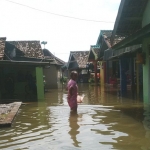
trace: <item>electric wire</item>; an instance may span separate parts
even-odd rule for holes
[[[105,23],[113,23],[115,22],[107,21],[93,20],[81,18],[69,16],[67,15],[63,15],[51,12],[36,8],[26,5],[19,3],[9,0],[5,0],[5,1],[19,5],[25,7],[38,11],[49,14],[61,17],[69,18],[70,19],[74,19],[82,21],[96,22]]]

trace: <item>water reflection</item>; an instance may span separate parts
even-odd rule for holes
[[[1,143],[0,145],[0,149],[6,150],[12,149],[10,150],[19,149],[36,149],[42,145],[43,143],[44,145],[44,138],[45,138],[51,134],[51,132],[53,132],[50,128],[52,127],[51,126],[48,122],[47,117],[49,113],[49,112],[46,108],[46,103],[30,103],[23,105],[20,109],[18,114],[14,121],[11,128],[8,128],[0,129],[0,133],[1,135],[0,139]]]
[[[70,112],[67,102],[67,92],[64,90],[51,90],[46,93],[46,99],[44,103],[29,103],[22,106],[11,128],[0,129],[0,149],[5,150],[27,149],[32,150],[36,149],[65,150],[73,150],[77,149],[94,150],[104,149],[109,150],[109,149],[122,150],[146,150],[150,149],[150,107],[145,105],[143,110],[143,104],[138,102],[131,99],[124,98],[118,99],[115,93],[112,88],[107,88],[81,84],[79,87],[79,94],[85,94],[84,102],[78,106],[78,113]]]
[[[69,119],[69,123],[70,131],[68,133],[70,134],[72,141],[73,139],[73,144],[75,147],[79,147],[80,142],[77,140],[77,136],[80,132],[79,131],[80,126],[78,124],[78,118],[79,116],[77,112],[71,111],[70,114]]]
[[[143,124],[146,131],[146,135],[145,136],[146,138],[150,138],[150,108],[147,106],[145,106],[144,109],[145,110],[143,116],[144,114],[144,117]]]
[[[149,150],[150,148],[149,142],[150,140],[150,106],[148,105],[144,105],[144,114],[143,112],[144,120],[142,122],[146,133],[145,134],[145,138],[146,138],[145,143],[142,147],[141,145],[141,149],[144,150]]]

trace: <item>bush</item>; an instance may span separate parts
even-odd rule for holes
[[[64,84],[65,83],[67,83],[67,77],[61,77],[60,80],[60,82]]]
[[[90,78],[88,81],[90,82],[88,83],[94,83],[95,82],[94,78]]]

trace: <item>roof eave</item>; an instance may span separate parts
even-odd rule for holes
[[[136,44],[134,43],[138,44],[142,44],[142,39],[150,36],[150,24],[149,24],[143,28],[135,33],[128,37],[116,44],[117,45],[112,46],[112,49],[117,49],[115,50],[122,48],[133,45],[133,43]]]
[[[125,2],[125,0],[121,0],[120,6],[119,7],[118,12],[114,26],[114,28],[112,34],[111,41],[111,45],[113,45],[115,34],[116,36],[116,31],[118,27],[121,16]]]

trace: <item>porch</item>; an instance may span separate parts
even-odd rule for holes
[[[20,101],[35,101],[44,99],[44,91],[43,72],[43,66],[47,64],[47,62],[38,62],[16,61],[12,61],[2,60],[4,61],[0,61],[0,101],[1,103],[6,102]]]

